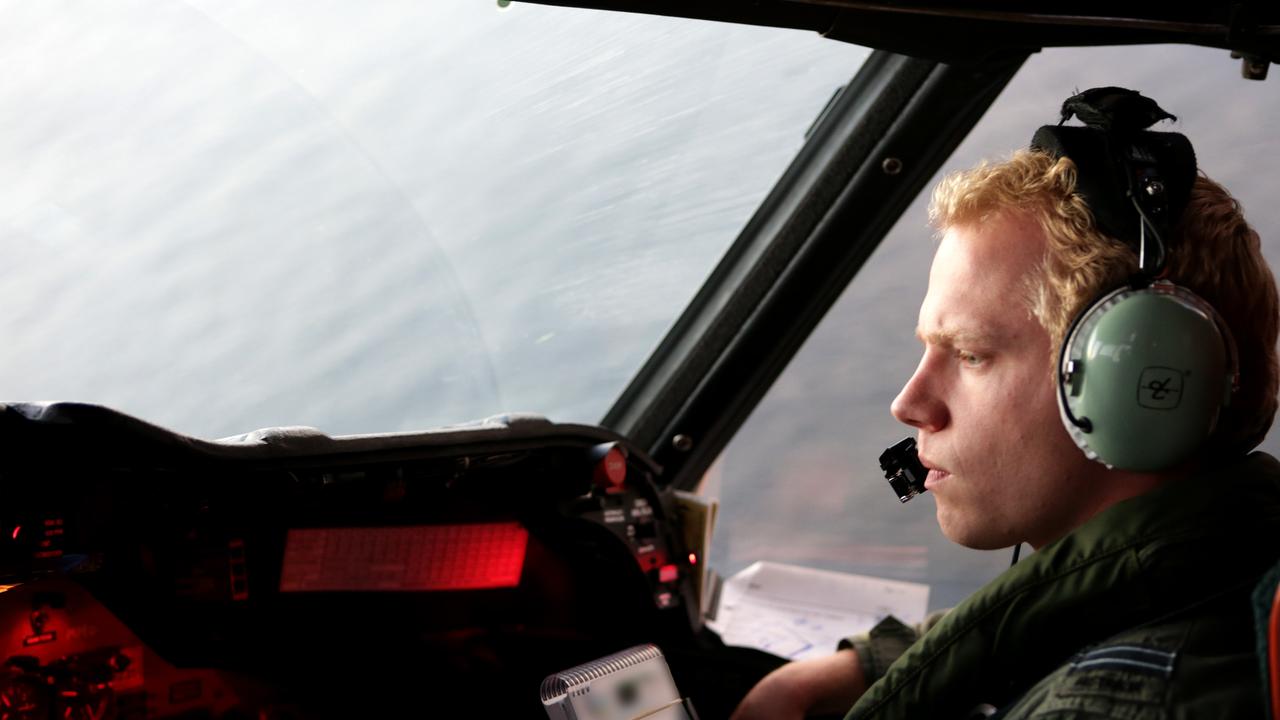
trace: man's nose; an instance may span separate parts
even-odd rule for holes
[[[946,426],[948,419],[948,410],[938,393],[934,368],[930,368],[930,359],[927,351],[918,367],[891,404],[891,413],[898,421],[922,430],[936,432]]]

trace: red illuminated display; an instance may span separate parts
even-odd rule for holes
[[[498,523],[398,527],[294,529],[288,531],[280,588],[282,592],[346,591],[411,591],[464,590],[517,587],[522,572],[528,540],[528,531],[516,522]]]

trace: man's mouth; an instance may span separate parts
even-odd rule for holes
[[[925,457],[919,457],[921,463],[929,470],[925,482],[925,488],[930,489],[934,486],[944,481],[949,477],[951,473],[945,469],[938,466]]]

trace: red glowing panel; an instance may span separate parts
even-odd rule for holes
[[[349,591],[412,591],[465,590],[514,587],[519,584],[528,542],[528,531],[516,522],[399,527],[292,529],[288,531],[280,587],[281,592]]]
[[[675,565],[665,565],[659,569],[659,582],[666,583],[675,582],[678,578],[678,567]]]

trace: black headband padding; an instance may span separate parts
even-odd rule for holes
[[[1099,229],[1137,251],[1139,242],[1139,216],[1130,199],[1130,192],[1136,193],[1166,241],[1176,241],[1171,232],[1186,206],[1196,175],[1196,161],[1193,147],[1186,137],[1178,133],[1145,131],[1124,133],[1110,132],[1091,127],[1065,126],[1042,126],[1033,136],[1031,147],[1058,157],[1067,156],[1077,166],[1077,189],[1091,209]],[[1158,177],[1165,189],[1165,205],[1151,207],[1146,204],[1149,198],[1141,194],[1141,179],[1150,176]]]

